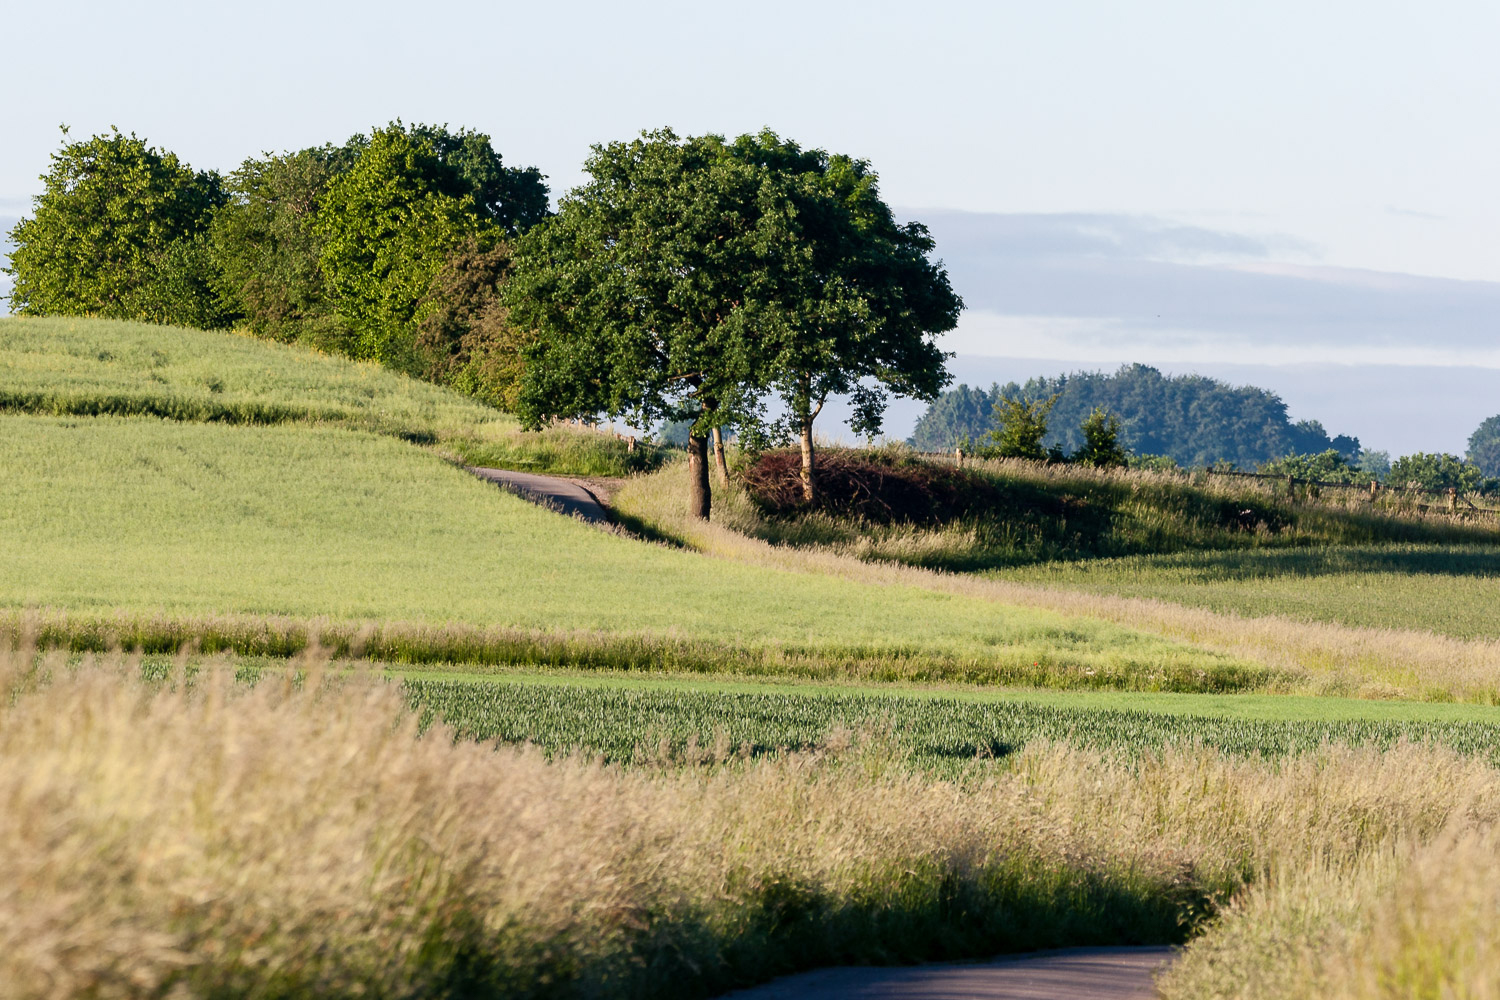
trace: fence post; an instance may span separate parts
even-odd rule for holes
[[[627,437],[627,452],[633,453],[636,447],[636,438],[634,434],[632,434]]]
[[[963,467],[964,453],[961,447],[955,448],[956,464],[959,469]]]
[[[1289,474],[1286,481],[1288,498],[1295,498],[1295,480],[1293,476]]]
[[[1378,480],[1372,479],[1369,485],[1370,498],[1372,502],[1376,500],[1380,486]]]
[[[1451,512],[1456,513],[1458,508],[1458,490],[1455,486],[1447,489],[1448,507]]]

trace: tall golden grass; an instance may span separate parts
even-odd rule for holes
[[[1352,879],[1377,862],[1500,819],[1500,782],[1488,765],[1431,748],[1404,745],[1389,752],[1333,747],[1277,763],[1186,749],[1126,762],[1057,746],[1032,746],[1009,761],[976,765],[966,780],[940,781],[908,769],[879,743],[832,732],[818,752],[751,761],[720,747],[707,765],[627,770],[575,758],[550,764],[532,750],[456,743],[440,728],[419,736],[395,689],[372,679],[321,680],[311,660],[300,685],[284,675],[248,689],[214,668],[148,685],[133,659],[110,655],[75,668],[23,648],[0,656],[0,985],[6,998],[205,996],[699,996],[815,963],[906,961],[1064,944],[1179,941],[1249,883],[1257,894],[1284,891],[1304,869]],[[1188,950],[1206,952],[1254,907],[1240,902],[1223,924]]]
[[[1111,622],[1185,642],[1266,668],[1261,690],[1364,697],[1451,700],[1500,705],[1500,641],[1455,639],[1423,631],[1361,628],[1273,616],[1250,618],[1150,599],[1120,597],[962,574],[946,573],[862,558],[860,553],[831,548],[778,546],[740,532],[749,501],[731,488],[716,495],[715,522],[691,521],[681,509],[679,482],[684,470],[675,467],[629,481],[614,498],[615,506],[631,517],[708,555],[803,572],[822,573],[867,583],[908,585]],[[1158,473],[1074,470],[1069,475],[1131,477]],[[1063,475],[1038,466],[1036,475]]]

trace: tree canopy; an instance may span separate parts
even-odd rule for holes
[[[935,244],[920,223],[898,224],[878,191],[878,179],[868,162],[818,149],[807,150],[768,131],[739,137],[728,147],[732,156],[772,175],[775,190],[787,200],[798,244],[774,263],[779,273],[774,288],[774,321],[765,331],[773,338],[763,363],[764,378],[784,403],[787,427],[802,443],[804,499],[815,500],[812,425],[830,395],[848,394],[854,405],[853,430],[870,435],[878,433],[889,394],[932,399],[949,380],[944,355],[932,337],[955,326],[962,304],[941,266],[928,258]]]
[[[781,260],[798,250],[789,206],[770,173],[729,155],[719,136],[681,138],[666,129],[629,141],[594,146],[585,168],[591,179],[562,199],[558,213],[519,238],[506,297],[516,320],[539,333],[527,352],[519,411],[528,425],[539,426],[549,418],[604,414],[627,417],[637,427],[690,418],[691,512],[708,517],[707,438],[712,428],[736,422],[753,411],[765,382],[764,360]]]
[[[1226,461],[1246,469],[1293,454],[1317,454],[1331,448],[1352,459],[1360,454],[1358,438],[1329,435],[1317,421],[1290,422],[1285,403],[1273,392],[1249,386],[1239,387],[1198,375],[1165,376],[1157,369],[1140,364],[1124,366],[1112,374],[1085,372],[983,389],[960,386],[941,395],[917,423],[911,442],[923,450],[949,450],[966,435],[977,440],[992,427],[994,404],[1004,398],[1042,398],[1058,395],[1044,445],[1072,453],[1084,444],[1081,425],[1095,408],[1106,409],[1120,420],[1120,443],[1134,453],[1168,456],[1184,467],[1204,467]]]
[[[23,314],[87,315],[206,326],[224,325],[225,319],[208,290],[210,258],[202,242],[213,211],[225,200],[221,180],[215,172],[195,172],[173,154],[150,147],[145,140],[115,131],[76,142],[67,142],[51,159],[42,194],[34,198],[33,215],[12,229],[13,250],[7,272],[14,276],[11,307]]]
[[[1402,456],[1392,463],[1386,481],[1395,486],[1412,487],[1433,490],[1457,489],[1460,493],[1478,491],[1487,486],[1483,472],[1475,465],[1457,456],[1444,453],[1418,453]]]
[[[322,243],[319,261],[336,298],[338,313],[351,329],[350,355],[413,373],[421,366],[415,350],[416,313],[433,279],[447,257],[475,238],[492,245],[501,231],[475,204],[470,181],[450,159],[446,161],[431,137],[418,128],[408,129],[399,122],[375,131],[353,166],[330,180],[312,231]]]
[[[332,180],[350,169],[368,143],[365,136],[357,136],[341,146],[327,146],[245,160],[227,179],[229,201],[214,214],[210,240],[217,263],[215,282],[217,292],[253,334],[281,341],[298,341],[329,350],[349,351],[348,327],[338,318],[335,297],[324,275],[321,259],[325,239],[315,228],[321,202]]]
[[[1467,453],[1468,460],[1482,471],[1485,476],[1500,478],[1500,414],[1484,420],[1469,438]]]

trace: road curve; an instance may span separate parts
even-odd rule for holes
[[[1173,959],[1176,949],[1161,947],[1070,948],[1022,956],[1010,956],[983,963],[939,964],[909,967],[846,967],[826,969],[785,977],[765,985],[724,995],[720,1000],[1148,1000],[1155,995],[1153,974]]]
[[[481,467],[466,467],[467,471],[533,501],[594,523],[609,523],[608,513],[593,493],[584,487],[570,480],[536,474]]]

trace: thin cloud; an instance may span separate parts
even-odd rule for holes
[[[1408,209],[1387,205],[1385,209],[1386,213],[1395,216],[1413,218],[1432,221],[1448,221],[1449,217],[1418,210]]]
[[[1190,343],[1204,350],[1233,347],[1244,361],[1277,362],[1277,352],[1388,350],[1416,347],[1450,354],[1458,364],[1466,352],[1491,354],[1500,328],[1500,283],[1434,278],[1291,263],[1279,258],[1294,241],[1247,236],[1133,216],[1035,215],[1012,216],[943,212],[917,216],[929,225],[957,290],[974,313],[1028,319],[1066,319],[1085,334],[1077,346],[1080,359],[1095,355],[1101,336],[1125,350],[1132,344]],[[997,344],[996,354],[1017,353]],[[1194,263],[1194,256],[1218,259]]]

